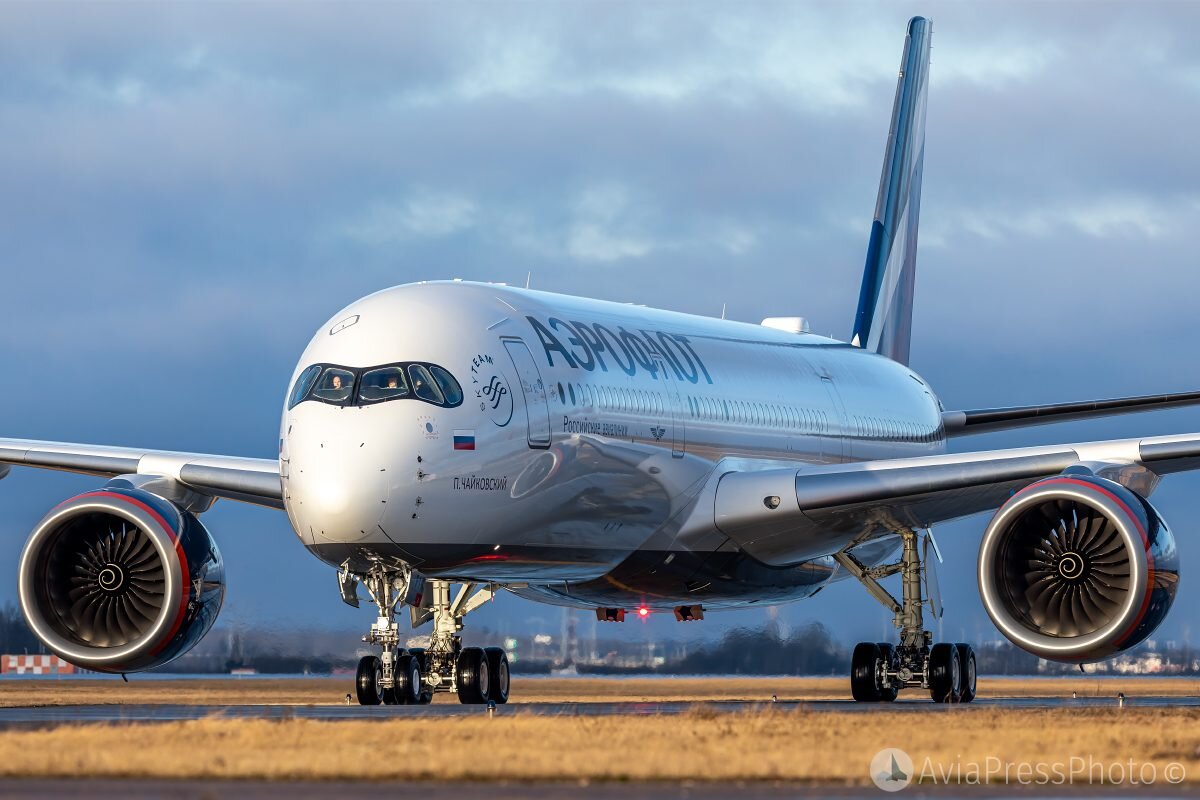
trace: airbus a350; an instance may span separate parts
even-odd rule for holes
[[[983,535],[977,570],[983,602],[996,627],[1015,644],[1043,658],[1076,663],[1103,659],[1143,641],[1164,618],[1176,593],[1179,565],[1174,538],[1148,498],[1161,476],[1200,466],[1200,434],[946,454],[947,439],[981,432],[1200,402],[1200,392],[1016,408],[946,411],[930,384],[908,367],[932,25],[920,16],[909,21],[858,305],[848,343],[813,334],[801,318],[768,319],[757,325],[482,283],[427,282],[386,289],[350,304],[319,327],[298,361],[282,412],[277,458],[260,459],[18,439],[0,439],[0,464],[83,472],[107,480],[52,509],[31,533],[19,563],[19,597],[27,622],[45,646],[69,662],[94,670],[125,674],[159,667],[195,646],[216,620],[225,589],[222,556],[200,518],[220,498],[281,509],[307,550],[331,567],[331,595],[357,606],[361,586],[379,611],[365,638],[379,651],[359,663],[355,687],[360,704],[428,703],[436,692],[454,693],[463,703],[506,702],[510,688],[505,650],[462,646],[460,631],[469,613],[500,592],[594,611],[601,620],[620,621],[634,609],[662,610],[688,621],[720,609],[801,600],[840,580],[858,581],[896,616],[897,641],[857,645],[850,666],[852,695],[859,701],[891,701],[903,688],[918,688],[942,703],[975,697],[975,657],[970,645],[936,641],[926,626],[933,525],[995,509]],[[429,626],[429,646],[405,649],[398,620],[406,615],[416,631]],[[879,581],[900,574],[898,599]]]

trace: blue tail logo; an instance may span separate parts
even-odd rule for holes
[[[874,219],[872,225],[859,301],[851,343],[907,365],[909,358],[924,147],[924,135],[932,25],[926,18],[914,17],[909,23],[890,126]]]

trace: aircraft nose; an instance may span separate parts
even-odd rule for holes
[[[294,436],[290,446],[289,505],[303,534],[308,534],[314,542],[355,542],[377,534],[388,496],[387,468],[381,447],[366,436],[352,431],[340,431],[335,434],[312,436]]]

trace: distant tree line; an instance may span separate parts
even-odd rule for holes
[[[23,616],[18,607],[13,603],[9,603],[0,608],[0,654],[10,654],[43,653],[44,649],[27,625]]]
[[[659,668],[660,672],[678,674],[726,674],[811,675],[844,674],[848,668],[849,654],[820,622],[811,622],[785,638],[775,626],[756,629],[737,629],[727,632],[720,641],[703,647]]]

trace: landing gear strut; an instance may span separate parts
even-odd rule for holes
[[[861,582],[872,596],[893,612],[895,626],[900,632],[900,644],[895,647],[887,643],[859,643],[853,651],[851,667],[851,687],[854,700],[861,702],[892,702],[902,688],[917,687],[927,690],[935,702],[969,702],[975,698],[976,680],[975,654],[969,644],[933,643],[933,634],[924,627],[922,589],[924,565],[918,551],[918,532],[911,530],[901,530],[902,554],[899,562],[867,568],[846,549],[835,556],[840,565]],[[878,581],[898,573],[902,580],[902,599],[898,602]]]
[[[412,609],[413,628],[431,620],[433,624],[429,647],[421,655],[428,685],[435,691],[454,692],[463,704],[494,702],[501,705],[507,702],[509,690],[509,668],[507,654],[502,648],[463,647],[460,634],[466,614],[491,600],[498,588],[494,583],[479,587],[473,583],[463,584],[452,600],[449,581],[434,580],[429,582],[432,590],[428,609]]]
[[[381,654],[364,656],[359,663],[356,678],[357,699],[361,705],[428,704],[436,692],[455,692],[462,703],[506,703],[509,695],[509,666],[507,654],[502,648],[463,647],[460,634],[465,615],[493,598],[499,586],[465,583],[451,600],[451,583],[444,580],[426,580],[406,566],[392,567],[377,564],[365,575],[351,574],[347,566],[338,574],[343,600],[357,607],[355,587],[360,580],[379,609],[378,618],[362,641],[381,648]],[[429,622],[434,623],[428,648],[401,649],[396,609],[409,604],[413,629]]]
[[[362,641],[381,647],[381,656],[368,655],[360,659],[356,677],[357,698],[361,705],[379,705],[422,704],[430,702],[433,691],[426,691],[420,661],[399,647],[399,628],[395,618],[397,607],[420,592],[418,585],[421,579],[409,569],[388,570],[377,563],[361,580],[379,610],[378,618]],[[345,572],[340,576],[343,587],[347,585],[350,576]]]

